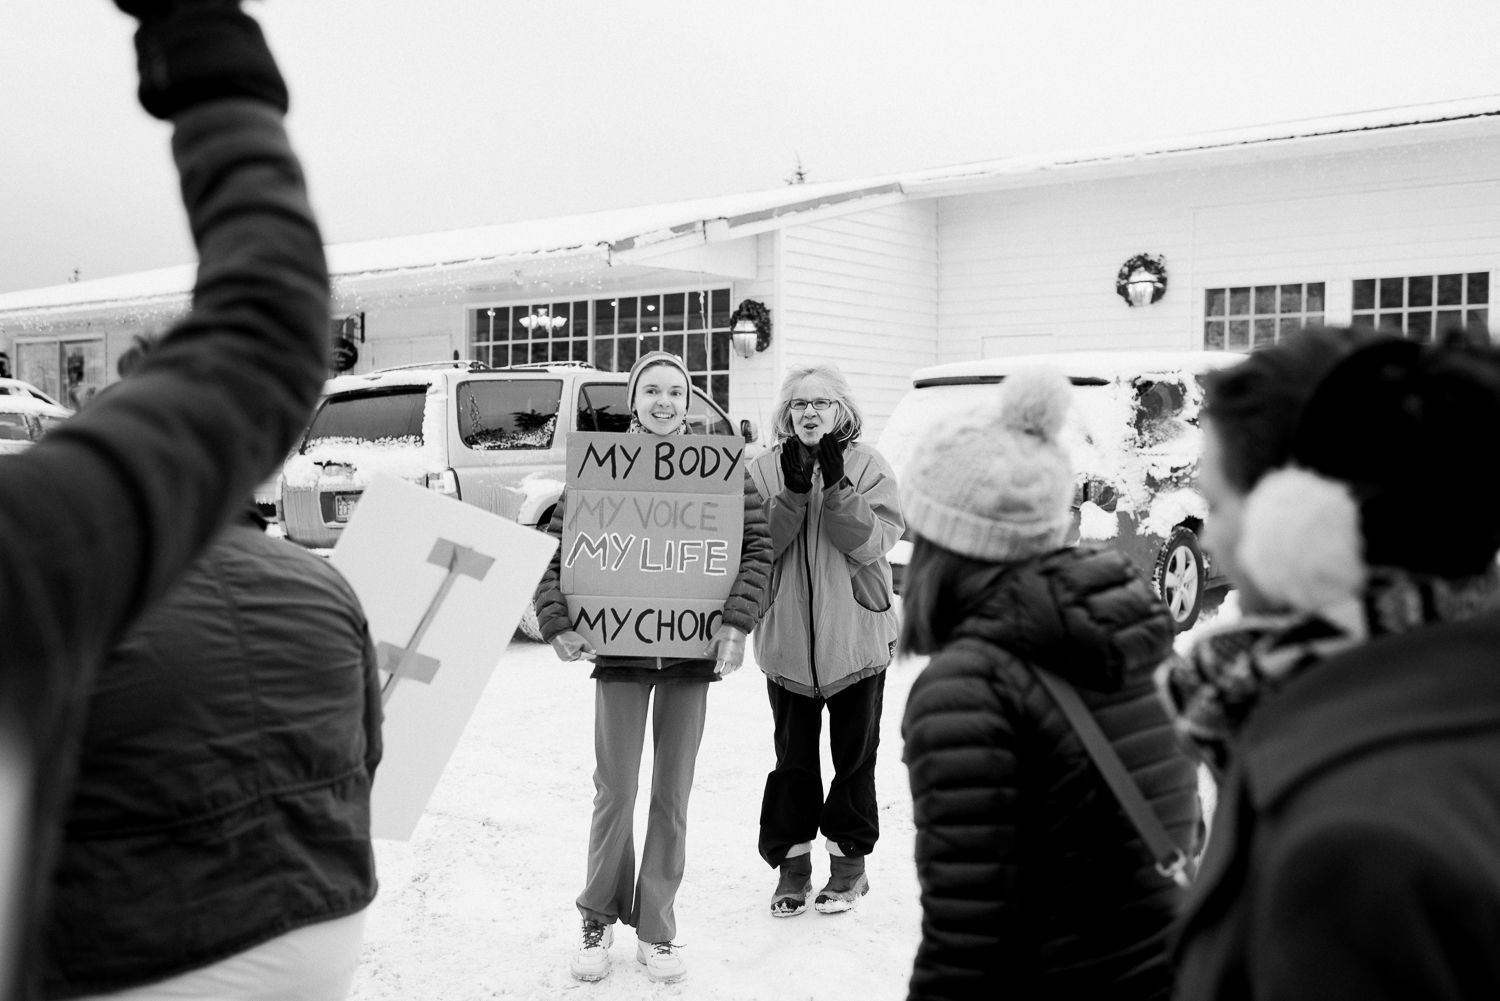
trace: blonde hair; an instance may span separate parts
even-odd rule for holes
[[[863,429],[863,413],[853,394],[847,379],[836,364],[828,362],[795,366],[789,370],[783,382],[772,422],[773,431],[778,442],[795,436],[790,406],[793,391],[806,378],[817,377],[825,381],[832,390],[839,412],[831,433],[850,443],[857,441]]]

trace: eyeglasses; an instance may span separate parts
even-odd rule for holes
[[[811,400],[799,399],[792,399],[789,403],[789,409],[793,412],[803,412],[810,406],[815,410],[821,412],[833,407],[836,401],[824,398]]]

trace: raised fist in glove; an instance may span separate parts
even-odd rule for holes
[[[817,448],[816,457],[822,472],[823,487],[826,491],[839,485],[845,478],[844,460],[845,441],[837,440],[833,434],[826,434],[820,440]]]
[[[804,447],[797,438],[788,438],[782,443],[780,458],[781,467],[786,488],[794,493],[805,494],[811,490],[811,463]]]
[[[138,94],[143,107],[156,118],[167,119],[191,106],[223,98],[246,98],[266,103],[284,113],[288,107],[287,90],[257,22],[240,10],[238,0],[115,0],[117,7],[141,21],[135,36],[140,81]]]

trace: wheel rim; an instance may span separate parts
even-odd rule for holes
[[[1196,603],[1199,581],[1197,566],[1191,550],[1185,546],[1178,546],[1171,551],[1163,577],[1163,597],[1175,621],[1182,622],[1189,617]]]

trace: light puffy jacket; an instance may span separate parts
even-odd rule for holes
[[[892,600],[892,576],[886,555],[904,533],[895,476],[885,459],[871,446],[855,442],[844,452],[845,479],[828,491],[823,488],[820,468],[814,467],[812,489],[804,495],[786,490],[780,464],[781,443],[762,455],[748,469],[761,495],[767,498],[774,561],[770,585],[763,596],[764,612],[754,636],[756,660],[770,679],[796,694],[825,698],[886,668],[892,659],[899,626]]]

